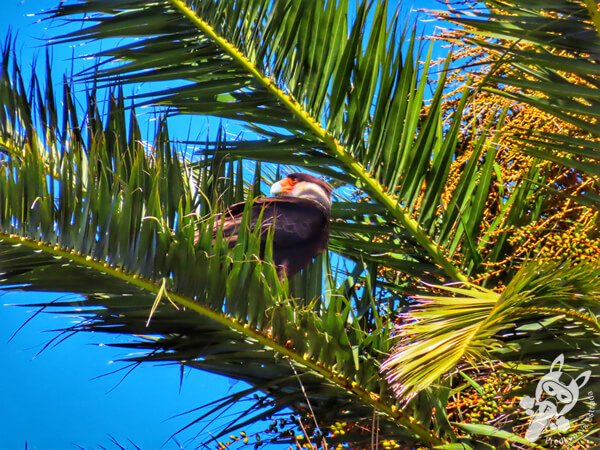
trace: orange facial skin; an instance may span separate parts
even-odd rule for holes
[[[298,181],[289,177],[287,177],[282,180],[281,181],[282,191],[285,193],[291,193],[293,190],[297,182]]]

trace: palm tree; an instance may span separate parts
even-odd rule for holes
[[[532,157],[568,168],[581,176],[597,176],[598,143],[597,110],[599,14],[591,2],[486,2],[487,8],[449,18],[465,26],[469,44],[487,51],[486,65],[451,95],[447,81],[450,56],[434,83],[431,46],[418,63],[421,47],[415,31],[396,14],[391,18],[387,2],[309,1],[304,2],[159,0],[89,1],[57,6],[50,16],[82,21],[83,28],[55,39],[59,43],[113,38],[95,66],[79,75],[78,86],[86,86],[83,112],[76,105],[74,87],[67,82],[61,108],[51,88],[51,72],[25,83],[7,45],[0,75],[0,146],[3,151],[0,179],[0,262],[3,289],[79,292],[86,300],[38,305],[70,313],[84,304],[83,322],[66,331],[98,331],[147,336],[128,346],[147,351],[132,362],[169,361],[247,381],[252,387],[210,407],[206,415],[257,393],[257,401],[215,439],[290,408],[306,419],[300,423],[283,423],[271,431],[277,442],[300,445],[293,428],[301,426],[305,438],[324,446],[348,442],[359,448],[380,438],[390,445],[466,448],[503,443],[538,447],[506,427],[478,424],[448,411],[464,389],[482,390],[475,374],[509,371],[520,378],[514,396],[529,392],[559,352],[574,370],[597,368],[599,266],[596,260],[544,263],[513,258],[510,233],[542,218],[548,189],[562,193],[535,164],[509,183],[498,176],[497,158],[516,104],[527,103],[579,129],[577,136],[527,129],[511,135]],[[291,280],[279,280],[269,254],[259,260],[260,235],[246,228],[232,250],[214,230],[216,214],[232,203],[251,200],[279,171],[279,165],[298,167],[326,177],[336,188],[329,252]],[[230,141],[224,131],[194,144],[197,154],[186,158],[168,132],[168,117],[184,114],[207,115],[240,122],[247,131]],[[510,97],[512,107],[490,112],[481,123],[473,112],[474,100],[483,90]],[[156,105],[162,113],[152,137],[141,134],[135,107]],[[597,207],[598,198],[593,188],[568,199]],[[128,100],[123,90],[132,83],[145,83],[148,92]],[[110,88],[108,111],[100,113],[98,91]]]

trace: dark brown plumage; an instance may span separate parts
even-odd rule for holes
[[[315,257],[326,249],[329,236],[330,207],[331,187],[322,180],[307,174],[294,173],[273,185],[270,191],[278,197],[260,197],[254,200],[252,207],[251,229],[255,227],[262,210],[261,233],[265,242],[269,228],[274,228],[273,241],[273,258],[280,275],[292,276],[304,268]],[[245,205],[244,202],[230,206],[223,214],[223,234],[230,242],[230,246],[235,245]],[[262,258],[265,248],[261,252]]]

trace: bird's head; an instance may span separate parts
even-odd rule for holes
[[[270,190],[271,194],[277,196],[286,196],[309,199],[319,203],[328,210],[331,208],[331,196],[332,188],[324,181],[314,176],[302,173],[292,173],[285,178],[273,184]]]

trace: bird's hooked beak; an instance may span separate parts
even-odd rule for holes
[[[296,182],[288,177],[287,177],[273,184],[270,189],[270,193],[275,196],[280,195],[290,195],[294,188]]]

